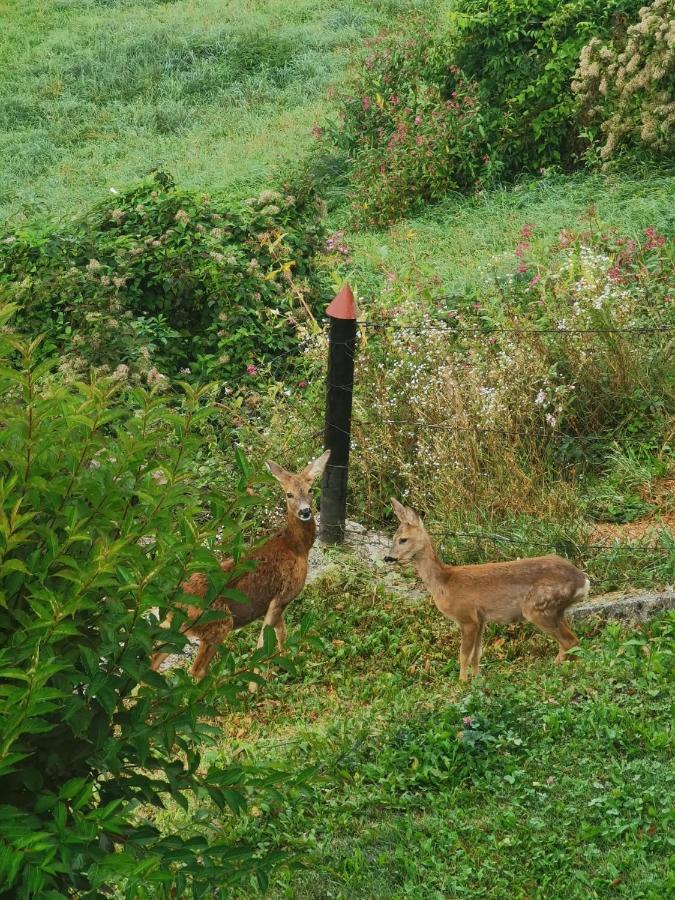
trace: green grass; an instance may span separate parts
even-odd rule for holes
[[[157,165],[165,166],[185,186],[243,194],[270,178],[278,168],[302,155],[312,140],[310,130],[325,112],[327,86],[341,77],[349,50],[400,12],[424,5],[410,0],[359,0],[341,5],[322,0],[196,0],[34,0],[4,0],[0,38],[0,153],[4,161],[0,178],[0,220],[14,215],[44,212],[54,217],[77,210],[97,194],[140,178]]]
[[[634,631],[588,623],[578,629],[583,643],[576,662],[554,667],[552,642],[528,626],[492,627],[487,632],[481,678],[467,687],[457,682],[457,631],[426,601],[393,597],[350,563],[324,576],[291,609],[291,622],[310,612],[319,641],[294,674],[273,678],[254,702],[224,719],[221,757],[245,763],[249,756],[279,767],[319,766],[319,775],[305,793],[251,805],[250,812],[229,827],[215,810],[200,809],[200,818],[217,830],[253,842],[261,851],[282,848],[300,853],[306,868],[277,875],[268,896],[276,898],[325,898],[566,897],[666,897],[675,888],[672,869],[675,772],[672,763],[672,714],[673,616]],[[251,651],[251,631],[237,634],[233,648],[245,658]]]
[[[395,300],[424,296],[456,295],[462,298],[481,291],[487,282],[514,271],[517,261],[514,250],[520,238],[520,229],[527,223],[535,225],[530,254],[533,263],[544,261],[561,229],[609,228],[634,238],[641,237],[646,227],[654,227],[662,233],[672,235],[675,228],[675,176],[672,171],[651,171],[606,175],[582,173],[570,176],[550,176],[483,193],[475,198],[452,197],[416,218],[406,220],[383,232],[347,232],[345,239],[353,253],[349,264],[341,267],[341,271],[362,294],[362,311],[367,315],[369,299],[380,294],[386,283]],[[344,227],[345,208],[340,206],[333,214],[336,227]]]

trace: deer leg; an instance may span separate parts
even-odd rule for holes
[[[264,633],[266,627],[273,627],[275,630],[278,648],[281,649],[286,636],[286,631],[285,624],[283,620],[283,608],[278,607],[273,601],[269,606],[263,622],[257,643],[257,650],[264,646]],[[250,682],[248,688],[251,694],[255,693],[258,688],[257,682]],[[254,669],[254,673],[258,674],[258,670]]]
[[[559,652],[555,661],[558,665],[567,659],[566,652],[573,647],[579,645],[579,640],[565,620],[560,620],[557,626],[558,634],[556,635],[559,645]]]
[[[278,647],[279,651],[283,650],[287,634],[287,631],[282,611],[279,617],[278,622],[274,625]]]
[[[461,641],[459,654],[460,672],[459,677],[461,681],[468,681],[468,668],[472,661],[474,647],[479,627],[477,623],[461,624]]]
[[[479,673],[479,666],[482,653],[482,639],[485,626],[485,622],[479,622],[474,641],[471,657],[472,674],[476,677]]]
[[[555,664],[560,664],[566,660],[566,651],[579,644],[579,640],[566,623],[561,619],[551,621],[549,617],[531,614],[528,618],[545,633],[549,635],[555,639],[559,646],[559,651],[555,659]]]
[[[211,661],[217,652],[218,644],[211,644],[201,639],[198,650],[191,668],[191,674],[196,681],[201,681],[206,674]]]

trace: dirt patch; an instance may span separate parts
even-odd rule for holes
[[[590,543],[617,544],[636,542],[648,547],[657,546],[661,534],[666,531],[675,538],[675,513],[665,513],[657,519],[650,517],[637,520],[633,522],[620,524],[612,523],[598,523],[593,530],[590,537]]]

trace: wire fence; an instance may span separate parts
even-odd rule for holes
[[[410,324],[395,321],[377,322],[357,320],[357,339],[370,333],[379,336],[394,332],[403,336],[440,335],[448,337],[447,354],[471,355],[471,349],[464,345],[455,346],[450,338],[479,340],[492,347],[491,340],[500,335],[532,338],[564,339],[576,336],[617,336],[641,345],[644,339],[675,336],[675,325],[668,323],[630,327],[575,328],[564,325],[536,328],[529,327],[461,326],[451,321]],[[436,433],[455,433],[471,436],[477,441],[488,435],[567,441],[582,448],[590,444],[631,446],[636,439],[618,429],[592,432],[547,429],[542,425],[540,432],[486,425],[467,424],[450,419],[406,418],[382,415],[374,408],[372,396],[364,395],[367,386],[356,384],[356,392],[360,414],[353,414],[348,431],[334,422],[330,427],[343,434],[351,436],[351,426],[366,431],[375,426],[414,431],[426,429]],[[427,528],[432,536],[474,546],[487,544],[518,549],[551,551],[557,547],[569,548],[580,555],[594,553],[675,554],[675,536],[664,529],[641,541],[581,542],[573,536],[556,532],[549,538],[499,533],[480,529],[451,529],[433,525]],[[267,358],[265,362],[273,370],[278,362],[298,353],[324,348],[327,353],[332,345],[342,347],[355,361],[361,351],[358,346],[352,355],[349,343],[332,341],[328,329],[307,337],[300,345]],[[302,417],[295,408],[295,425],[285,433],[284,449],[310,437],[315,443],[324,432],[321,409]],[[348,522],[345,527],[346,534],[363,534],[363,530],[379,533],[387,524],[382,514],[374,516],[362,508],[351,508],[351,518],[366,525],[355,527]],[[353,393],[351,384],[332,383],[329,388]],[[333,468],[349,468],[333,464]],[[583,350],[590,353],[590,345]],[[606,355],[606,348],[598,352]],[[482,476],[490,478],[489,471]]]

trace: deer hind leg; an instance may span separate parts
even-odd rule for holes
[[[529,593],[523,606],[523,613],[524,617],[558,642],[559,650],[555,660],[557,665],[565,661],[567,651],[578,644],[579,640],[563,619],[565,608],[569,601],[561,593],[560,588],[550,584],[534,585]]]
[[[479,666],[482,653],[482,639],[485,626],[485,622],[480,622],[477,629],[471,655],[471,660],[472,674],[476,677],[479,673]]]
[[[283,608],[272,602],[269,607],[265,616],[263,622],[256,646],[258,650],[264,646],[264,635],[266,627],[273,627],[275,631],[278,649],[281,650],[286,638],[286,628],[283,616]],[[250,682],[248,688],[250,693],[255,693],[258,688],[258,682]],[[259,670],[254,669],[255,674],[259,674]]]
[[[209,643],[201,639],[199,647],[191,668],[191,674],[196,681],[201,681],[207,673],[211,661],[216,654],[218,649],[218,645]]]
[[[480,637],[479,633],[480,627],[478,623],[461,624],[461,641],[459,655],[460,672],[459,677],[461,681],[468,681],[468,669],[470,665],[473,665],[474,649],[477,639],[480,641]]]

